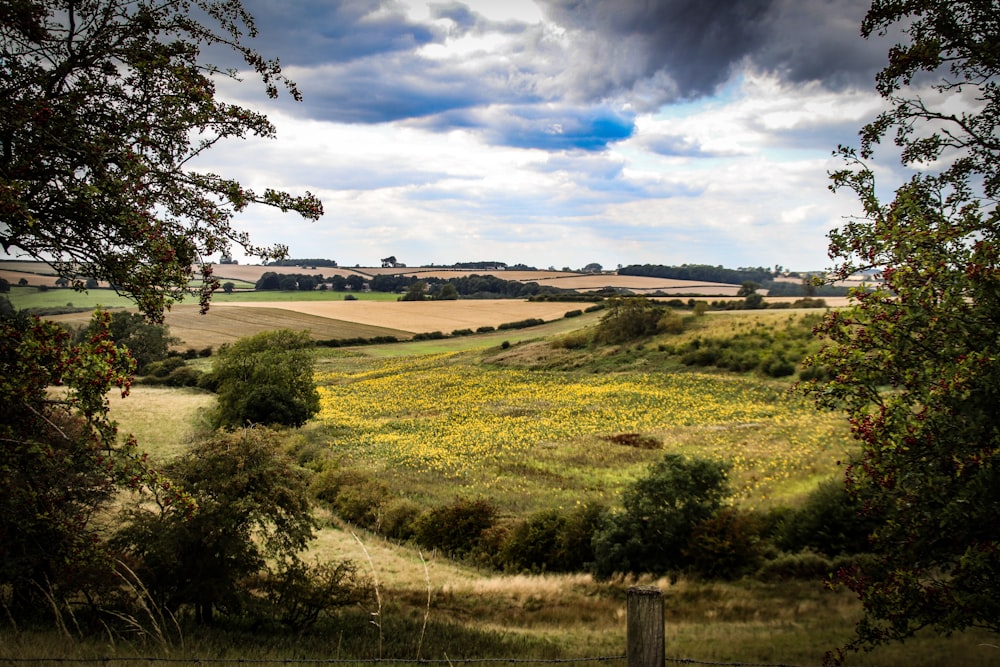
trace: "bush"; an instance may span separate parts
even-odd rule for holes
[[[801,508],[794,511],[778,526],[776,540],[781,548],[788,551],[797,551],[807,549],[829,556],[863,553],[870,550],[869,537],[875,525],[873,521],[864,517],[862,503],[851,495],[841,480],[831,480],[821,484],[810,494]]]
[[[483,534],[495,525],[498,513],[496,506],[488,500],[482,499],[472,500],[459,498],[449,505],[427,511],[418,518],[414,526],[414,537],[421,546],[431,549],[438,549],[451,557],[460,558],[475,555],[480,546]]]
[[[399,540],[408,540],[414,537],[416,533],[416,523],[423,511],[423,507],[414,501],[406,498],[395,498],[387,501],[383,509],[380,526],[381,533],[388,537]]]
[[[213,379],[218,395],[218,408],[215,416],[216,426],[234,428],[250,423],[299,427],[319,411],[319,396],[313,380],[314,361],[312,351],[313,344],[309,332],[285,330],[266,331],[242,338],[230,345],[224,345],[220,350],[212,370]]]
[[[390,497],[390,490],[388,486],[381,482],[371,479],[367,479],[353,484],[345,485],[340,488],[333,503],[333,508],[340,517],[350,522],[379,532],[382,510]]]
[[[655,303],[644,297],[613,297],[609,302],[608,311],[601,319],[595,335],[595,341],[607,344],[620,344],[655,334],[659,329],[659,323],[664,314],[664,309]]]
[[[809,551],[792,554],[783,554],[777,558],[767,562],[756,572],[755,576],[764,581],[775,581],[805,579],[826,579],[835,569],[833,562],[822,555]]]
[[[588,347],[591,343],[591,338],[589,332],[581,329],[563,335],[553,339],[551,344],[554,348],[571,349],[582,349]]]
[[[581,505],[568,512],[557,510],[541,511],[514,525],[508,532],[499,550],[497,566],[509,571],[522,572],[573,572],[585,570],[594,561],[592,544],[594,534],[600,524],[605,508],[599,506]]]
[[[756,570],[762,559],[760,534],[761,524],[755,515],[735,508],[723,508],[694,527],[684,554],[692,571],[701,576],[714,579],[735,579]]]
[[[594,536],[595,574],[602,578],[618,573],[646,573],[659,574],[682,570],[686,564],[684,551],[688,545],[694,528],[715,513],[728,493],[725,463],[700,459],[688,459],[678,454],[666,454],[662,459],[651,466],[647,475],[626,489],[623,495],[623,512],[609,515]]]
[[[545,323],[544,319],[534,318],[531,318],[523,320],[500,324],[497,329],[501,330],[518,329],[527,328],[540,325]]]

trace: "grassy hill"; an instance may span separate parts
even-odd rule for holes
[[[317,352],[317,380],[323,392],[323,412],[303,429],[287,432],[287,449],[318,476],[326,469],[388,489],[393,498],[423,506],[450,502],[459,496],[491,499],[501,507],[504,521],[514,521],[539,510],[593,502],[616,503],[623,488],[665,451],[719,458],[733,464],[734,503],[742,507],[795,506],[818,481],[838,473],[837,461],[854,446],[838,416],[819,414],[787,392],[790,381],[709,369],[696,372],[673,359],[665,350],[692,340],[728,340],[739,334],[764,328],[775,333],[792,328],[806,313],[762,312],[708,314],[687,332],[627,345],[569,349],[553,343],[594,325],[598,314],[561,320],[533,330]],[[819,664],[824,651],[848,637],[858,606],[849,593],[827,590],[819,580],[705,582],[692,579],[614,579],[601,583],[584,574],[500,573],[378,535],[321,509],[322,528],[311,547],[311,557],[358,562],[379,584],[379,607],[345,613],[332,627],[298,636],[294,646],[230,630],[185,640],[184,655],[298,658],[381,654],[428,657],[555,658],[622,655],[625,644],[624,590],[631,585],[655,585],[665,593],[668,622],[667,655],[706,661]],[[212,396],[194,392],[137,386],[130,397],[112,404],[124,431],[135,431],[160,460],[174,456],[195,433]],[[852,665],[990,665],[996,651],[982,647],[989,637],[967,632],[947,640],[930,636],[859,657]],[[607,436],[633,431],[660,441],[662,449],[647,450],[623,446]]]

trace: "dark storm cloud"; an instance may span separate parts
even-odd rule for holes
[[[246,0],[245,4],[255,18],[260,34],[259,42],[266,43],[266,49],[261,48],[267,57],[279,56],[285,65],[311,65],[335,62],[343,62],[375,55],[406,52],[442,38],[435,28],[410,21],[400,7],[378,0]]]
[[[691,99],[709,95],[738,69],[747,66],[775,73],[792,82],[819,81],[836,90],[854,84],[870,86],[874,72],[884,59],[886,46],[861,40],[858,27],[868,5],[867,0],[671,0],[652,2],[645,0],[540,0],[552,19],[565,26],[609,43],[633,41],[640,48],[630,50],[636,60],[634,81],[624,81],[608,75],[609,68],[599,63],[588,64],[598,77],[604,72],[605,95],[619,94],[658,76],[670,81],[674,88],[663,87],[663,98],[653,103],[668,101],[672,97]]]
[[[402,54],[376,58],[368,58],[344,64],[330,65],[296,74],[297,83],[306,93],[307,105],[303,107],[292,106],[291,110],[334,121],[352,123],[378,123],[420,118],[489,103],[503,99],[497,91],[485,86],[470,86],[466,74],[439,63]]]
[[[611,101],[634,112],[653,111],[670,102],[709,96],[743,68],[774,73],[791,83],[818,81],[835,91],[857,84],[870,90],[874,71],[885,60],[886,45],[867,43],[857,34],[868,0],[537,0],[555,28],[516,21],[493,22],[477,10],[478,0],[431,3],[429,23],[410,19],[403,6],[391,0],[246,0],[262,34],[257,46],[268,58],[277,54],[306,97],[306,104],[284,106],[292,113],[336,122],[373,123],[413,120],[441,132],[456,127],[473,129],[492,144],[553,150],[600,150],[635,133],[632,115],[610,110]],[[500,51],[481,50],[453,55],[433,55],[420,49],[458,37],[502,35]],[[647,147],[664,155],[701,156],[701,148],[665,136]]]

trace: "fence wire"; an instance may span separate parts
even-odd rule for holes
[[[85,665],[158,664],[244,666],[398,665],[478,665],[489,664],[534,665],[600,663],[627,660],[626,655],[552,659],[485,658],[451,659],[303,659],[202,658],[138,657],[64,658],[53,657],[41,658],[30,658],[0,657],[0,663],[13,666],[24,665]],[[665,657],[666,663],[714,667],[804,667],[782,663],[704,661],[695,659]]]

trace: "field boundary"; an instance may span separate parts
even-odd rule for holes
[[[433,659],[381,658],[359,659],[344,658],[322,659],[221,658],[119,657],[81,658],[0,658],[0,662],[12,665],[43,664],[104,665],[129,663],[202,665],[256,665],[267,666],[290,665],[443,665],[486,665],[499,663],[513,665],[541,665],[622,662],[625,667],[663,667],[667,663],[729,667],[802,667],[778,663],[701,661],[696,659],[667,657],[664,652],[665,644],[664,603],[662,593],[656,587],[632,587],[627,590],[626,651],[624,655],[545,659],[519,658],[451,658]]]

